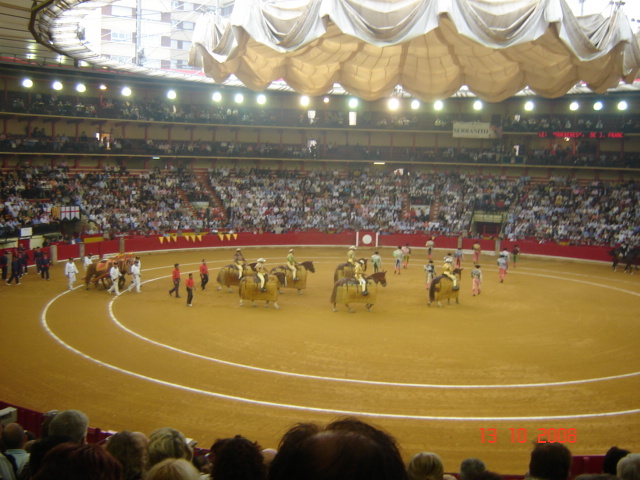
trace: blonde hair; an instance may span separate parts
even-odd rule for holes
[[[186,439],[182,433],[172,428],[165,427],[156,430],[152,432],[149,438],[148,451],[148,465],[151,467],[167,458],[192,460],[192,450],[188,445]]]
[[[151,469],[150,469],[145,478],[147,480],[199,480],[200,474],[196,468],[188,461],[184,459],[180,459],[168,458],[157,464]]]
[[[444,469],[443,462],[440,456],[431,452],[422,452],[413,456],[409,463],[407,470],[410,480],[442,480],[444,473]]]

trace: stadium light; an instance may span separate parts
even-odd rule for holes
[[[27,78],[22,81],[22,86],[26,88],[30,88],[33,86],[33,82],[31,79]]]
[[[473,104],[473,109],[476,111],[482,110],[483,106],[483,105],[482,101],[479,100],[475,100]]]
[[[256,99],[256,100],[259,105],[263,105],[266,104],[266,99],[267,101],[266,95],[262,94],[259,94]]]
[[[82,93],[83,93],[86,91],[86,87],[84,84],[80,83],[78,83],[75,88],[77,92]]]
[[[438,100],[436,101],[435,101],[433,106],[434,110],[439,111],[443,109],[444,105],[443,101],[439,100]]]
[[[234,97],[234,101],[238,104],[242,104],[244,101],[244,97],[242,93],[237,93]]]
[[[177,93],[174,91],[176,90],[169,90],[166,95],[168,99],[173,100],[175,100],[177,97]]]
[[[301,106],[306,107],[310,104],[310,99],[308,96],[304,95],[305,96],[301,96],[299,101]]]
[[[99,89],[103,91],[107,90],[107,86],[103,84],[102,83],[99,87]]]
[[[398,98],[394,97],[388,100],[388,106],[389,110],[394,111],[398,110],[400,107],[400,102]]]
[[[623,111],[627,110],[628,106],[627,102],[623,100],[624,101],[620,101],[617,105],[617,109],[621,111]]]
[[[54,81],[52,84],[52,88],[57,91],[62,90],[63,88],[63,84],[59,81]]]
[[[212,100],[217,103],[221,101],[222,100],[222,96],[220,92],[214,92],[212,95]]]
[[[351,98],[348,103],[349,108],[354,109],[358,107],[358,103],[359,103],[357,98]]]
[[[569,107],[571,111],[575,111],[579,110],[580,106],[578,102],[576,101],[572,101]]]
[[[128,87],[123,87],[121,91],[121,94],[126,97],[130,96],[132,94],[132,90]]]
[[[416,99],[414,99],[411,101],[411,105],[410,105],[412,110],[416,110],[420,108],[420,101]]]
[[[534,110],[535,106],[534,102],[532,101],[526,101],[524,107],[525,111],[530,111]]]
[[[603,110],[602,109],[604,105],[601,101],[598,101],[593,104],[593,109],[597,111]]]

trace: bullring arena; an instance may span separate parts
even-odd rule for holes
[[[346,247],[296,247],[297,261],[313,260],[315,269],[301,295],[287,288],[279,299],[281,309],[239,306],[237,292],[216,291],[216,271],[229,264],[235,248],[226,247],[142,254],[142,292],[112,297],[101,288],[67,290],[61,262],[52,269],[52,281],[44,282],[31,271],[20,286],[3,287],[2,365],[3,378],[0,395],[5,401],[41,411],[55,408],[78,408],[89,414],[91,425],[116,431],[126,429],[148,432],[168,424],[207,447],[217,438],[240,434],[274,449],[282,433],[297,421],[327,421],[341,415],[356,415],[395,434],[406,458],[419,451],[434,450],[443,457],[446,469],[454,471],[461,460],[473,455],[483,459],[491,470],[514,474],[525,473],[532,441],[539,438],[564,440],[575,455],[602,454],[613,444],[638,451],[640,368],[638,317],[640,276],[613,272],[609,263],[572,261],[523,255],[500,284],[494,255],[487,253],[481,259],[484,278],[482,295],[471,296],[470,255],[466,254],[459,304],[428,308],[423,266],[428,258],[425,248],[414,248],[408,268],[394,276],[391,247],[380,248],[388,285],[380,289],[371,313],[358,303],[351,315],[343,305],[335,314],[329,302],[335,267],[346,259]],[[212,280],[205,292],[197,288],[192,309],[185,306],[184,277],[197,269],[203,257],[209,265]],[[244,247],[248,262],[264,256],[269,267],[283,264],[289,246]],[[182,299],[167,296],[171,271],[175,262],[182,265]],[[375,248],[361,246],[357,255],[368,258]],[[446,251],[436,248],[434,258],[438,265]],[[489,433],[496,433],[497,442],[490,443]]]
[[[578,0],[238,1],[7,0],[0,4],[0,263],[15,282],[0,282],[0,407],[16,406],[17,422],[39,436],[44,411],[78,409],[89,416],[88,443],[103,444],[110,433],[175,428],[206,450],[218,439],[241,435],[271,450],[296,422],[326,423],[348,415],[382,428],[396,438],[405,464],[418,452],[435,452],[443,458],[445,472],[458,473],[461,460],[476,456],[506,480],[524,480],[534,443],[563,443],[573,452],[573,469],[555,480],[572,480],[580,473],[600,473],[604,454],[613,446],[640,453],[640,273],[611,269],[612,251],[640,264],[640,14],[637,1]],[[217,290],[216,276],[241,246],[248,263],[264,257],[267,269],[283,265],[291,247],[298,262],[312,262],[303,291],[285,287],[275,303],[241,304],[237,286]],[[349,245],[357,245],[356,258],[370,259],[379,250],[385,279],[361,302],[333,307],[334,270],[346,260]],[[103,285],[82,284],[84,253],[95,262],[124,253],[141,258],[142,289],[111,296]],[[425,268],[431,238],[436,272],[443,273],[443,257],[460,246],[464,252],[458,302],[428,305]],[[472,247],[477,239],[481,247],[482,293],[472,296]],[[512,253],[518,243],[523,253],[500,282],[497,261],[503,248]],[[50,282],[36,274],[35,252],[52,258]],[[394,249],[411,245],[408,267],[394,273]],[[180,299],[170,295],[174,263],[181,267]],[[71,289],[63,272],[70,257],[80,272]],[[191,272],[196,280],[195,299],[188,306],[184,283]],[[206,290],[200,289],[199,267],[205,259],[211,276]],[[364,470],[350,457],[346,463],[361,478]]]

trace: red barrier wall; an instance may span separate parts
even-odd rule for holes
[[[604,261],[611,261],[611,257],[608,253],[611,248],[604,246],[570,246],[558,245],[554,243],[541,243],[534,241],[515,241],[503,240],[501,243],[501,248],[507,248],[508,252],[512,250],[513,246],[517,244],[523,254],[542,255],[558,257]]]
[[[356,232],[344,232],[331,234],[305,231],[280,234],[267,233],[261,234],[248,233],[230,234],[210,234],[169,237],[150,236],[124,238],[124,252],[138,252],[187,249],[196,248],[222,248],[227,247],[271,245],[276,246],[316,245],[323,246],[346,246],[358,244]],[[517,243],[522,254],[569,258],[610,262],[609,246],[570,246],[526,240],[514,241],[502,240],[500,246],[510,252]],[[408,244],[413,248],[423,248],[431,236],[424,234],[383,234],[378,237],[379,247],[393,248]],[[85,253],[100,257],[120,253],[120,239],[85,244]],[[71,258],[80,258],[80,244],[66,245],[57,245],[59,262]],[[458,237],[437,236],[434,240],[436,249],[446,249],[452,251],[456,249],[459,241]],[[496,245],[496,240],[478,239],[483,252],[494,252]],[[464,250],[471,250],[476,239],[464,238],[461,245]],[[375,232],[360,232],[360,239],[367,233],[375,240]],[[374,247],[374,242],[367,246],[360,243],[360,247]],[[29,251],[30,263],[33,263],[33,253]]]

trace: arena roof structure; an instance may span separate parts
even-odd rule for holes
[[[78,34],[82,21],[90,12],[117,3],[109,0],[52,0],[42,3],[33,2],[29,28],[37,42],[64,55],[94,66],[126,71],[130,73],[214,83],[241,84],[258,92],[270,88],[289,89],[308,95],[319,95],[340,90],[369,101],[395,95],[411,96],[426,101],[457,96],[474,95],[491,102],[497,102],[523,92],[554,99],[567,93],[605,92],[611,89],[640,89],[637,78],[640,67],[640,41],[621,5],[623,1],[617,1],[607,14],[576,15],[565,0],[405,0],[392,2],[380,0],[235,0],[230,15],[224,16],[215,4],[199,4],[188,62],[199,70],[188,74],[171,69],[150,68],[138,62],[123,64],[98,53]]]

